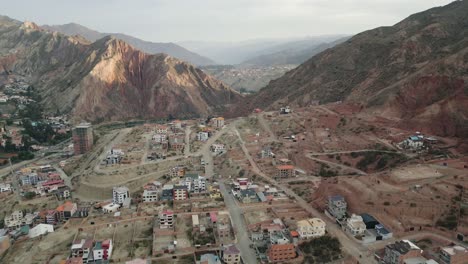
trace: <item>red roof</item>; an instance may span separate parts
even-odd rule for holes
[[[299,233],[296,231],[294,230],[290,232],[291,236],[294,237],[299,237]]]
[[[280,165],[282,166],[278,166],[277,169],[282,170],[293,170],[294,168],[294,166],[292,165]]]

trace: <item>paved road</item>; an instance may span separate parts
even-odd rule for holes
[[[263,173],[252,158],[241,137],[237,129],[234,129],[241,143],[241,147],[243,151],[250,163],[254,172],[258,175],[263,178],[271,184],[276,186],[285,193],[296,200],[297,204],[312,215],[319,217],[326,222],[327,227],[327,231],[333,236],[338,238],[342,246],[343,250],[357,259],[362,263],[366,264],[375,263],[373,256],[369,250],[362,245],[354,241],[350,238],[338,227],[334,221],[332,221],[322,213],[318,211],[312,207],[303,199],[291,190],[285,186]]]
[[[257,263],[256,253],[250,247],[251,242],[248,236],[248,229],[242,215],[242,209],[238,205],[231,193],[228,192],[224,183],[219,181],[220,186],[220,190],[224,198],[225,204],[229,211],[231,219],[236,236],[237,241],[236,245],[239,249],[241,251],[241,255],[245,263],[250,264]]]

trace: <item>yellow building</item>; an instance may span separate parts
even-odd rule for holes
[[[312,218],[305,220],[301,220],[297,222],[297,232],[298,232],[301,239],[307,239],[315,237],[319,237],[325,235],[325,229],[326,225],[324,221],[322,219],[316,218]]]

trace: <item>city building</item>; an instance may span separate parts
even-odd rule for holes
[[[277,166],[277,170],[276,177],[278,179],[286,178],[290,178],[295,176],[295,170],[294,166],[290,165],[279,165],[281,166]]]
[[[159,195],[159,190],[144,190],[142,196],[143,202],[153,202],[158,201]]]
[[[56,208],[57,216],[59,221],[65,221],[69,219],[74,215],[77,210],[77,204],[70,201],[68,201],[61,205]]]
[[[167,210],[165,210],[158,214],[159,221],[159,225],[161,229],[173,228],[174,220],[174,215],[173,211]]]
[[[181,166],[177,166],[170,169],[170,174],[171,178],[181,178],[185,176],[185,167]]]
[[[118,204],[122,205],[124,203],[125,199],[130,198],[129,191],[130,190],[126,187],[120,186],[122,187],[114,187],[113,190],[113,196],[112,201],[114,204]]]
[[[19,211],[14,211],[13,213],[8,216],[5,216],[4,221],[4,223],[5,227],[15,229],[21,227],[23,224],[23,212],[18,210]]]
[[[422,257],[422,250],[414,244],[408,240],[401,240],[403,241],[398,241],[392,244],[387,245],[385,248],[385,254],[382,262],[385,264],[403,264],[405,260],[413,258]]]
[[[297,230],[301,239],[307,239],[311,238],[318,237],[325,235],[325,229],[326,225],[324,221],[322,219],[316,218],[312,218],[305,220],[301,220],[297,222]]]
[[[171,134],[170,136],[169,134],[169,139],[168,144],[170,149],[174,151],[183,151],[185,147],[185,135],[183,134]]]
[[[0,193],[6,192],[10,192],[12,191],[11,184],[7,183],[0,183]]]
[[[273,263],[278,262],[286,262],[294,259],[298,256],[297,255],[294,244],[287,243],[289,244],[281,244],[271,245],[267,252],[267,254],[269,262]]]
[[[222,259],[224,263],[229,264],[239,264],[241,263],[241,259],[240,250],[234,245],[227,245],[229,246],[225,246],[222,251]]]
[[[114,213],[118,211],[121,206],[120,204],[110,203],[109,204],[102,206],[102,211],[105,213]]]
[[[54,232],[54,226],[49,224],[40,224],[30,229],[28,234],[29,238],[34,238],[45,234]]]
[[[364,233],[366,230],[366,226],[361,216],[359,215],[352,214],[352,216],[346,220],[346,227],[347,229],[351,234],[355,236],[364,234]]]
[[[75,155],[78,155],[83,154],[89,151],[92,147],[94,142],[93,141],[93,132],[92,127],[90,123],[81,123],[72,130],[72,134],[74,150]]]
[[[343,196],[339,195],[333,195],[335,196],[330,196],[328,199],[328,212],[334,217],[338,219],[342,219],[346,216],[347,208],[347,204]]]
[[[208,140],[209,138],[209,133],[204,131],[200,131],[202,132],[198,132],[197,135],[197,140],[199,141],[203,141],[203,142]]]
[[[210,148],[213,153],[218,154],[223,153],[225,150],[225,146],[224,144],[220,144],[214,143],[216,144],[212,144]]]
[[[206,190],[206,179],[198,174],[199,173],[186,173],[185,176],[184,181],[180,183],[186,186],[187,186],[188,191],[192,193],[198,193],[205,192]]]
[[[468,249],[464,247],[460,246],[454,246],[450,247],[442,247],[440,250],[440,261],[444,264],[464,264],[468,263]]]
[[[39,177],[37,173],[29,173],[29,174],[21,176],[21,182],[23,186],[26,185],[36,185],[39,181]]]
[[[160,144],[168,142],[167,141],[167,134],[160,134],[158,133],[153,135],[152,140],[156,143]]]
[[[188,189],[186,185],[175,185],[173,189],[173,200],[184,200],[188,199]]]
[[[155,132],[158,134],[167,134],[168,132],[169,127],[165,125],[158,125],[157,127],[156,125]]]
[[[211,119],[212,123],[215,128],[222,128],[225,124],[225,119],[222,117],[216,117],[218,118],[213,118]]]
[[[88,260],[91,254],[91,253],[93,246],[93,240],[91,239],[82,239],[80,240],[76,240],[72,243],[71,250],[71,257],[74,258],[82,258],[84,263],[88,263]]]

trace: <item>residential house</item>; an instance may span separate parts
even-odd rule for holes
[[[79,240],[75,240],[72,244],[71,249],[71,257],[74,258],[82,258],[84,263],[88,263],[88,260],[91,254],[93,246],[93,240],[91,239],[83,239]]]
[[[325,235],[325,229],[326,225],[324,221],[322,219],[316,218],[312,218],[305,220],[301,220],[297,222],[297,230],[301,239],[306,239],[318,237]]]
[[[196,261],[196,264],[221,264],[219,257],[214,254],[202,254],[199,261]]]
[[[328,212],[334,217],[338,219],[342,219],[346,216],[347,208],[347,204],[343,196],[339,195],[333,195],[335,196],[330,196],[328,199]]]
[[[280,110],[280,114],[287,114],[291,113],[291,110],[289,106],[285,106],[287,107],[281,107]]]
[[[165,125],[160,125],[156,126],[155,130],[156,134],[167,134],[168,132],[169,127]]]
[[[351,234],[355,236],[359,235],[363,235],[366,230],[366,226],[361,216],[359,215],[352,214],[352,216],[346,220],[346,228]]]
[[[222,117],[218,117],[216,118],[212,118],[211,121],[214,127],[216,128],[220,128],[224,127],[225,123],[225,119]]]
[[[187,186],[188,191],[192,193],[198,193],[205,192],[206,190],[206,179],[198,174],[199,173],[186,173],[185,176],[184,181],[180,183],[186,186]]]
[[[24,175],[21,177],[21,181],[22,185],[36,185],[38,183],[39,179],[39,177],[37,173],[28,173],[30,174]]]
[[[255,191],[251,189],[246,189],[244,190],[240,190],[239,194],[239,198],[242,203],[248,203],[259,202],[258,197]]]
[[[70,201],[68,201],[63,204],[57,207],[56,209],[58,220],[59,221],[66,221],[72,217],[75,213],[77,210],[77,204]]]
[[[288,244],[283,244],[271,245],[267,252],[267,254],[269,262],[273,263],[280,262],[286,262],[295,259],[297,256],[296,250],[294,245],[290,243]]]
[[[442,247],[440,250],[440,260],[442,264],[464,264],[468,263],[468,249],[464,247],[456,245],[457,246],[446,247]]]
[[[173,200],[184,200],[188,199],[188,189],[186,185],[175,185],[173,189]]]
[[[59,220],[58,214],[56,210],[48,210],[46,213],[45,219],[45,223],[47,224],[56,225]]]
[[[366,226],[366,229],[375,229],[376,226],[380,224],[372,215],[366,213],[362,213],[364,214],[361,214],[362,219]]]
[[[234,245],[228,245],[223,248],[222,255],[223,262],[227,264],[239,264],[241,263],[241,259],[240,250]]]
[[[54,232],[54,226],[49,224],[40,224],[30,229],[28,234],[29,238],[34,238],[45,234]]]
[[[170,169],[170,174],[171,178],[181,178],[185,176],[185,167],[181,166],[177,166]]]
[[[5,227],[13,229],[16,229],[22,226],[23,224],[23,216],[24,216],[22,211],[16,210],[18,211],[15,211],[11,214],[9,216],[5,216],[4,221],[4,223]]]
[[[210,146],[212,152],[216,154],[220,154],[224,152],[225,150],[225,146],[224,144],[220,144],[214,143],[216,144],[212,144],[211,147]]]
[[[160,190],[144,190],[142,196],[143,202],[153,202],[158,201],[159,197]]]
[[[223,256],[223,262],[227,264],[239,264],[241,263],[241,259],[240,250],[234,245],[228,245],[224,247],[223,248],[222,254]]]
[[[169,210],[164,210],[158,214],[159,221],[159,225],[161,229],[173,228],[174,220],[174,212]]]
[[[109,214],[117,212],[121,206],[120,204],[110,203],[108,204],[107,204],[103,206],[102,205],[102,210],[104,213],[108,213]]]
[[[10,192],[12,191],[11,184],[7,183],[0,183],[0,193],[6,192]]]
[[[281,166],[277,166],[277,170],[276,177],[278,179],[288,178],[295,177],[295,170],[294,166],[290,165],[279,165]]]
[[[181,152],[184,150],[185,146],[185,135],[183,134],[171,134],[170,136],[169,134],[169,139],[168,144],[170,149],[174,151],[178,151]]]
[[[204,142],[208,140],[209,138],[209,132],[201,131],[197,133],[197,140],[200,141]]]
[[[420,135],[415,135],[408,137],[404,142],[403,140],[403,145],[408,148],[413,149],[419,149],[423,147],[424,145],[424,137]]]
[[[95,242],[92,253],[92,257],[94,262],[104,261],[106,260],[110,260],[112,252],[112,240],[108,239],[109,240],[99,241]]]
[[[387,239],[392,238],[393,234],[387,228],[381,224],[377,224],[376,226],[375,224],[375,230],[378,236],[380,236],[383,240]]]
[[[160,144],[166,143],[168,138],[167,135],[168,134],[162,134],[162,133],[160,134],[158,133],[153,135],[152,139],[155,143]]]
[[[57,198],[58,200],[62,200],[70,198],[71,194],[71,191],[69,187],[67,186],[60,186],[55,190],[54,189],[53,193]]]
[[[385,248],[385,254],[383,258],[382,263],[387,264],[403,264],[406,259],[414,258],[422,256],[422,250],[417,246],[408,240],[401,240],[403,241],[398,241],[392,244],[387,245]]]
[[[265,158],[270,158],[275,157],[275,154],[274,154],[269,146],[265,147],[264,147],[261,152],[260,155],[262,159]]]
[[[230,225],[227,223],[218,223],[217,225],[217,229],[218,237],[221,238],[229,238],[230,236]]]
[[[113,190],[113,194],[112,201],[114,204],[118,204],[122,205],[124,203],[125,199],[130,198],[129,189],[126,187],[120,186],[122,187],[114,187]]]
[[[161,196],[161,200],[164,201],[171,201],[173,200],[174,190],[174,186],[169,184],[167,184],[163,186]]]

